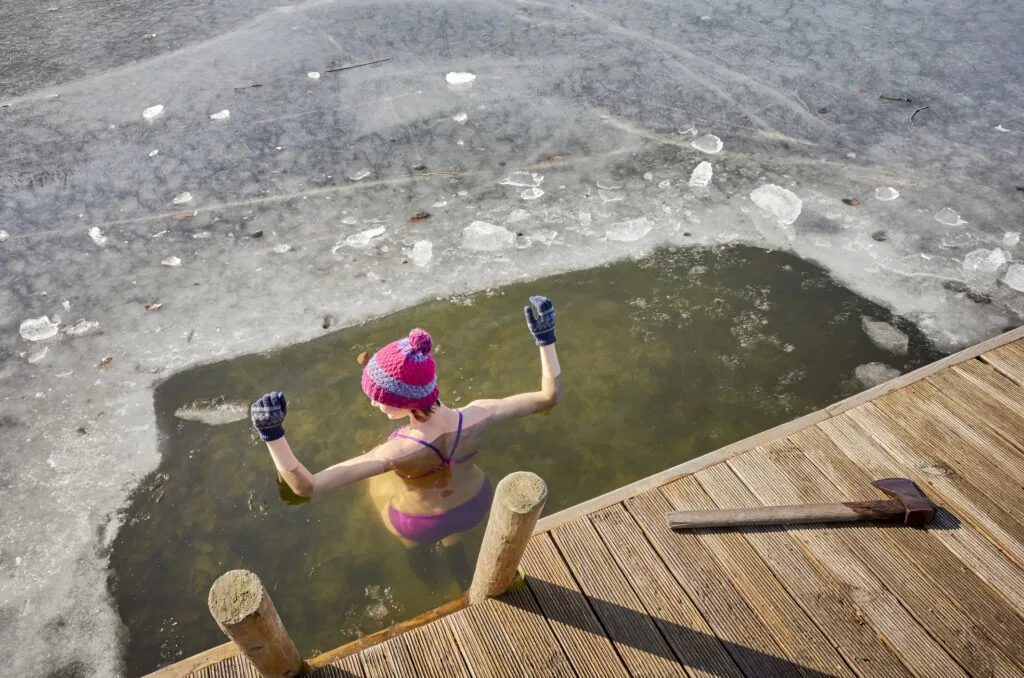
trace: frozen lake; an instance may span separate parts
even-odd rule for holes
[[[436,297],[447,297],[647,254],[658,246],[746,244],[790,253],[826,268],[836,281],[916,326],[941,351],[953,350],[1019,324],[1024,286],[1020,238],[1024,225],[1024,6],[1014,1],[794,3],[418,2],[52,2],[9,0],[2,9],[3,67],[0,82],[0,503],[0,639],[13,675],[108,676],[121,674],[125,631],[108,588],[110,548],[120,529],[118,508],[160,461],[153,387],[184,369],[292,344]]]

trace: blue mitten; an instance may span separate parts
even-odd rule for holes
[[[554,330],[556,315],[551,301],[543,296],[532,296],[529,301],[538,309],[539,317],[535,316],[533,310],[528,306],[524,307],[524,313],[529,328],[538,346],[543,346],[555,343],[556,340]]]
[[[287,403],[283,392],[270,392],[251,405],[251,419],[254,426],[258,431],[261,440],[269,442],[282,437],[286,434],[282,425],[287,411]]]

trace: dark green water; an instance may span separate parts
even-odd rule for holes
[[[939,357],[910,326],[910,354],[898,357],[873,346],[861,328],[861,316],[889,320],[887,311],[836,285],[822,270],[788,255],[741,247],[661,251],[653,256],[469,296],[432,302],[301,345],[190,370],[162,383],[155,396],[163,456],[161,466],[133,495],[111,557],[114,592],[129,633],[126,656],[129,675],[142,674],[225,641],[205,608],[211,582],[228,569],[247,568],[261,576],[299,649],[307,657],[454,599],[467,582],[452,571],[472,569],[484,525],[478,525],[458,552],[427,546],[410,554],[384,529],[367,496],[365,482],[296,506],[282,501],[271,460],[244,420],[216,426],[175,418],[177,408],[199,400],[251,401],[267,390],[284,390],[289,398],[288,438],[298,455],[313,472],[377,445],[394,426],[361,394],[356,357],[421,326],[433,334],[442,399],[451,406],[539,387],[539,359],[520,312],[529,294],[544,293],[556,301],[558,345],[566,386],[566,400],[548,416],[537,415],[493,428],[475,461],[495,481],[513,470],[532,470],[548,481],[550,513],[822,407],[864,388],[852,379],[856,366],[878,360],[905,372]]]

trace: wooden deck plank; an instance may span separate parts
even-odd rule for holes
[[[781,648],[760,619],[729,579],[724,569],[703,546],[693,534],[671,532],[666,526],[666,514],[673,509],[660,491],[649,491],[636,496],[626,502],[626,508],[635,519],[677,583],[682,588],[723,643],[735,662],[748,676],[791,675],[800,673],[796,667],[785,659]]]
[[[443,619],[450,628],[471,675],[475,678],[527,678],[527,674],[519,662],[509,662],[506,658],[514,656],[512,647],[509,643],[504,630],[499,627],[492,608],[488,603],[471,606]]]
[[[850,422],[837,421],[825,426],[809,429],[791,437],[833,483],[841,487],[849,476],[843,469],[842,458],[844,457],[870,479],[905,475],[904,470],[864,431]],[[930,533],[960,560],[972,568],[974,572],[1007,599],[1019,613],[1024,612],[1024,571],[1009,559],[1007,555],[983,533],[972,525],[964,523],[945,509],[938,511]],[[917,479],[924,492],[932,491],[930,485]],[[842,456],[832,454],[832,450],[844,452]]]
[[[696,677],[724,676],[730,678],[740,678],[744,675],[692,602],[678,585],[644,536],[640,527],[620,503],[591,514],[591,520],[615,561],[670,646],[690,675]]]
[[[828,433],[839,430],[850,430],[851,425],[877,442],[895,465],[896,475],[905,476],[927,488],[960,519],[970,521],[1012,557],[1019,565],[1024,563],[1024,527],[1001,509],[980,489],[961,477],[917,442],[906,437],[902,428],[870,403],[821,424],[822,429]]]
[[[500,597],[488,603],[494,611],[500,624],[507,629],[509,642],[530,676],[574,676],[575,673],[530,590],[524,586],[513,591],[507,592]]]
[[[790,593],[836,647],[851,668],[862,678],[885,678],[908,677],[912,675],[870,625],[864,624],[864,617],[847,597],[843,585],[827,570],[818,566],[782,528],[743,529],[742,534]],[[696,474],[696,478],[719,508],[742,508],[763,506],[726,464],[718,464]]]
[[[830,642],[796,602],[741,533],[731,530],[701,530],[694,533],[708,551],[722,564],[730,579],[761,619],[790,659],[802,666],[827,675],[852,676],[852,672]],[[662,493],[675,510],[712,510],[717,507],[694,476],[688,476],[662,488]]]
[[[330,663],[312,670],[308,675],[307,673],[308,678],[364,678],[365,675],[358,655],[350,655],[345,657],[333,659]]]
[[[1024,457],[1024,413],[1019,406],[1009,406],[985,388],[979,388],[977,384],[958,374],[951,371],[946,371],[924,382],[934,388],[935,400],[942,403],[948,409],[957,413],[961,420],[959,425],[975,434],[989,438],[986,434],[993,430],[1000,438],[1003,446],[1009,448],[1017,457]]]
[[[408,649],[416,665],[420,678],[469,678],[469,673],[448,627],[442,624],[431,623],[405,634]]]
[[[891,393],[875,402],[874,406],[905,431],[907,440],[914,446],[926,450],[931,457],[983,491],[994,504],[1020,524],[1024,521],[1024,504],[1021,480],[1015,477],[1013,466],[1001,462],[999,448],[985,442],[975,435],[963,435],[943,417],[941,404],[930,400],[929,384],[918,388],[912,387]],[[1011,462],[1019,462],[1024,470],[1024,458],[1011,454]]]
[[[593,526],[587,519],[568,522],[554,529],[551,534],[562,556],[630,673],[639,676],[681,676],[686,675],[674,654],[604,546]]]
[[[390,678],[393,676],[399,675],[396,669],[391,663],[385,651],[384,643],[367,648],[359,653],[359,657],[362,662],[365,678]]]
[[[907,611],[885,585],[859,558],[836,533],[836,528],[817,526],[789,529],[789,533],[817,563],[845,586],[845,597],[858,607],[865,618],[895,651],[905,666],[918,676],[965,676],[965,672]],[[803,503],[803,498],[775,465],[771,463],[766,450],[759,449],[729,461],[729,466],[759,500],[766,505],[781,505]]]
[[[896,524],[852,523],[837,529],[837,534],[885,584],[929,633],[972,675],[1016,676],[1021,673],[1011,656],[1020,661],[1024,656],[1018,648],[1023,627],[996,604],[987,606],[945,586],[951,581],[934,563],[925,562],[920,568],[915,561],[919,555],[912,546],[904,548],[899,539],[890,539],[892,535],[917,533],[926,537],[917,544],[931,551],[942,551],[924,532]],[[844,501],[852,498],[831,483],[799,449],[780,441],[768,447],[771,462],[797,491],[805,503]],[[1011,640],[998,643],[993,637],[980,632],[980,626],[988,624],[988,615],[1001,612],[1015,625],[1008,630]]]
[[[528,585],[542,611],[549,620],[552,630],[579,676],[629,676],[628,672],[582,592],[578,588],[549,535],[543,533],[534,536],[529,542],[522,563]]]
[[[1019,385],[1024,387],[1024,347],[1018,341],[984,353],[980,356],[981,360]]]

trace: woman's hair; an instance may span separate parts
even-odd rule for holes
[[[437,409],[440,403],[439,399],[433,402],[430,406],[424,409],[415,409],[411,410],[413,418],[420,423],[426,422],[433,414]]]

